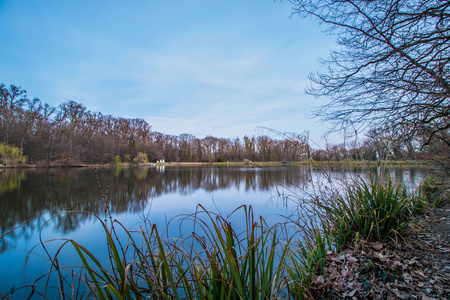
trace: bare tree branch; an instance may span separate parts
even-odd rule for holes
[[[328,67],[328,71],[309,75],[313,84],[307,89],[307,93],[317,96],[327,96],[332,100],[316,111],[315,115],[325,121],[333,121],[340,128],[350,125],[358,127],[371,126],[397,128],[403,132],[411,130],[410,136],[418,135],[428,135],[428,140],[447,135],[450,124],[449,110],[450,106],[450,2],[441,0],[293,0],[294,12],[304,16],[313,16],[326,26],[328,32],[337,35],[340,48],[321,62]],[[441,135],[441,130],[447,134]]]

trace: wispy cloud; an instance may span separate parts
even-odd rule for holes
[[[117,116],[144,118],[158,131],[176,134],[185,132],[200,136],[209,135],[231,137],[254,134],[256,126],[266,126],[285,131],[326,130],[325,126],[304,118],[318,102],[303,93],[308,83],[307,74],[318,67],[316,58],[327,54],[332,41],[318,31],[317,26],[297,17],[290,19],[290,3],[253,0],[246,2],[236,0],[217,2],[198,0],[176,6],[167,2],[98,2],[92,3],[87,1],[64,3],[54,0],[27,5],[15,1],[1,7],[0,16],[0,37],[7,42],[0,49],[0,57],[4,57],[0,77],[8,84],[19,84],[28,89],[31,96],[56,105],[70,99],[84,103],[89,109]]]

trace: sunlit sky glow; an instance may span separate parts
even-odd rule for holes
[[[330,125],[307,117],[315,107],[328,101],[306,95],[304,89],[309,83],[306,75],[319,69],[318,57],[326,57],[335,44],[334,38],[326,35],[314,20],[291,16],[291,5],[288,1],[250,0],[119,1],[55,0],[0,0],[0,83],[20,85],[27,90],[29,98],[37,97],[55,107],[69,99],[82,103],[90,110],[127,118],[144,118],[154,130],[169,134],[189,133],[201,138],[209,135],[228,138],[259,134],[258,126],[270,127],[279,131],[302,132],[309,129],[311,138],[323,146],[324,140],[320,138]]]

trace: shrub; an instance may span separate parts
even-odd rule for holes
[[[112,163],[114,165],[119,165],[117,166],[123,165],[122,161],[119,155],[118,155],[114,157]]]
[[[2,143],[0,143],[0,162],[6,165],[11,164],[22,164],[26,163],[27,159],[27,157],[22,155],[21,153],[21,149],[15,146]]]
[[[148,163],[148,159],[147,154],[142,152],[138,152],[136,156],[133,161],[134,161],[135,164],[146,164]]]
[[[131,154],[125,154],[123,157],[123,162],[126,163],[130,163],[132,161],[131,158]]]

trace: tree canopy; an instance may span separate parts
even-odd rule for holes
[[[7,86],[1,82],[0,87],[0,142],[5,144],[3,148],[9,151],[3,158],[0,148],[0,163],[8,158],[8,163],[23,163],[27,155],[28,162],[46,165],[77,165],[83,163],[111,163],[115,164],[132,162],[141,163],[163,159],[169,162],[179,161],[186,162],[242,161],[243,159],[272,161],[291,160],[295,161],[308,158],[310,151],[308,141],[297,135],[286,136],[282,139],[273,139],[267,136],[255,136],[233,139],[208,136],[201,139],[189,134],[183,134],[176,136],[153,131],[144,119],[115,117],[88,110],[83,104],[70,100],[56,107],[52,107],[37,98],[28,99],[26,91],[20,87],[13,85]],[[19,160],[13,160],[9,149],[15,149]]]
[[[327,96],[331,101],[316,111],[315,115],[326,121],[332,121],[340,129],[351,126],[356,129],[370,127],[385,128],[399,132],[402,138],[410,139],[418,135],[422,136],[424,146],[436,139],[450,146],[449,136],[450,118],[449,108],[450,100],[450,2],[446,0],[293,0],[294,12],[304,16],[313,16],[326,26],[328,32],[337,36],[338,50],[331,52],[330,56],[322,61],[328,70],[309,75],[313,85],[307,89],[307,93],[317,96]]]

